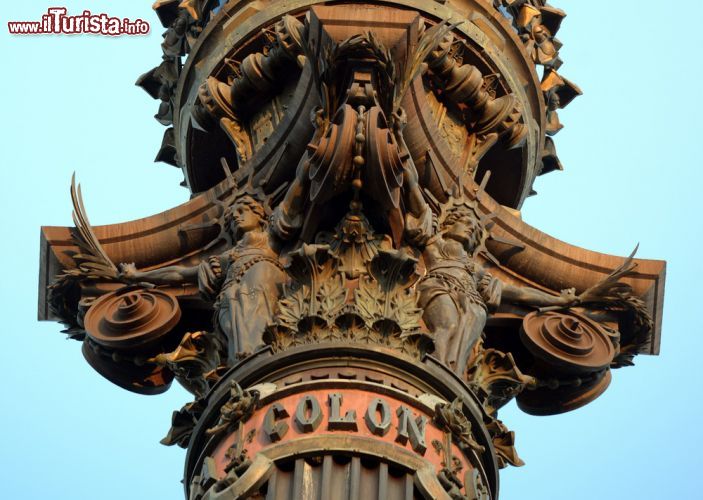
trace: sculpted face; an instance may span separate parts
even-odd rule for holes
[[[238,201],[235,205],[231,207],[231,217],[230,226],[233,233],[243,234],[260,228],[262,224],[260,216],[244,201]]]
[[[461,243],[467,252],[472,252],[478,243],[481,229],[477,220],[473,217],[467,214],[467,215],[457,219],[447,226],[445,232],[445,236],[458,242]]]

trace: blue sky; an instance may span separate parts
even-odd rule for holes
[[[512,404],[500,416],[517,434],[517,446],[527,466],[502,472],[502,499],[700,499],[699,449],[702,445],[699,356],[703,354],[703,336],[696,291],[703,278],[703,265],[697,254],[703,245],[700,203],[703,180],[699,150],[702,128],[700,31],[703,3],[691,0],[667,4],[632,0],[606,1],[563,0],[553,3],[569,12],[558,37],[564,42],[562,74],[580,85],[585,93],[560,115],[566,128],[555,138],[566,172],[549,174],[535,183],[539,195],[526,202],[522,215],[527,222],[564,241],[601,252],[625,255],[640,241],[639,257],[668,260],[661,357],[638,357],[637,367],[616,371],[610,389],[593,404],[570,414],[545,418],[525,416]],[[57,324],[36,322],[40,225],[71,225],[69,187],[73,170],[83,185],[85,202],[93,224],[115,223],[153,214],[188,200],[179,170],[153,161],[164,130],[153,118],[157,104],[133,84],[138,75],[159,63],[161,29],[148,1],[84,1],[63,3],[71,12],[90,11],[150,21],[153,31],[146,37],[51,36],[23,37],[7,35],[6,21],[38,19],[53,2],[11,2],[1,10],[0,43],[4,64],[0,95],[4,95],[0,158],[3,173],[2,224],[5,241],[0,247],[4,275],[0,285],[3,322],[0,364],[3,368],[0,462],[4,498],[115,499],[180,498],[184,451],[158,445],[169,426],[170,413],[189,398],[178,386],[162,396],[146,397],[122,391],[94,373],[81,356],[79,343],[65,340]]]

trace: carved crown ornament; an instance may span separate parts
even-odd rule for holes
[[[501,408],[514,398],[527,414],[548,415],[574,410],[598,398],[612,382],[611,370],[632,365],[635,355],[658,353],[665,265],[658,261],[606,256],[567,245],[523,223],[518,211],[537,175],[560,166],[550,137],[561,128],[556,112],[581,92],[559,74],[557,30],[565,13],[537,1],[486,2],[473,0],[330,3],[309,0],[228,2],[160,1],[154,6],[166,29],[162,64],[137,82],[162,102],[157,119],[169,127],[157,159],[181,167],[194,197],[183,205],[138,222],[92,228],[75,179],[71,186],[75,228],[44,228],[41,317],[63,322],[93,368],[119,387],[147,395],[165,391],[176,379],[194,398],[175,414],[164,444],[188,447],[186,493],[192,500],[264,496],[289,480],[293,491],[298,477],[324,478],[342,469],[351,492],[372,469],[379,479],[392,468],[407,490],[426,498],[497,498],[497,469],[523,463],[515,449],[515,435],[497,418]]]

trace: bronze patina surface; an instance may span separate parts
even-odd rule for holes
[[[536,177],[561,168],[552,137],[562,128],[557,112],[581,93],[577,86],[561,75],[557,32],[565,13],[538,0],[486,2],[482,0],[330,2],[312,0],[232,2],[158,0],[154,6],[166,30],[161,63],[136,82],[160,103],[157,118],[166,128],[157,159],[182,170],[193,199],[183,205],[139,221],[92,228],[78,188],[72,185],[75,228],[43,227],[40,318],[63,322],[93,368],[119,387],[147,395],[166,391],[174,379],[191,393],[194,400],[172,415],[172,428],[162,442],[188,449],[183,487],[189,500],[251,498],[425,498],[498,499],[500,467],[523,465],[514,447],[514,435],[498,417],[498,410],[514,398],[528,414],[551,415],[577,409],[599,397],[611,383],[611,370],[630,365],[635,355],[659,353],[665,263],[604,255],[565,244],[525,224],[518,215]]]

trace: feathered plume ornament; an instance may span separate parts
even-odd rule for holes
[[[426,30],[420,37],[416,48],[408,57],[405,67],[394,72],[396,76],[393,95],[392,110],[394,112],[398,111],[402,100],[414,79],[425,70],[425,61],[429,55],[445,37],[445,36],[464,21],[453,23],[447,20],[445,20]]]
[[[114,263],[110,260],[96,236],[88,219],[83,202],[80,185],[76,185],[74,172],[72,177],[70,193],[74,209],[72,215],[75,228],[72,234],[73,242],[79,247],[80,252],[72,257],[77,267],[64,270],[64,274],[85,279],[100,279],[115,280],[118,275],[118,270]]]
[[[79,252],[72,256],[76,267],[65,268],[57,275],[55,280],[48,288],[48,302],[50,310],[66,327],[64,331],[70,338],[81,340],[85,337],[78,306],[80,295],[80,281],[87,280],[113,281],[118,279],[118,269],[107,255],[95,234],[87,216],[83,202],[80,186],[76,187],[75,172],[72,177],[70,192],[74,209],[72,215],[75,227],[72,233],[73,243],[79,248]]]
[[[582,303],[605,302],[612,302],[620,300],[624,296],[632,293],[632,288],[628,285],[619,281],[622,278],[632,274],[637,265],[633,259],[639,247],[639,243],[627,259],[617,268],[610,273],[606,278],[595,285],[589,288],[579,295],[579,298]]]
[[[341,104],[345,96],[341,87],[344,82],[340,81],[340,75],[345,75],[344,67],[349,58],[369,56],[368,39],[366,35],[355,35],[339,43],[329,42],[318,48],[311,44],[305,36],[302,46],[303,52],[312,66],[312,75],[319,92],[322,106],[323,132],[329,124],[334,114]]]
[[[588,305],[597,309],[601,308],[605,310],[625,312],[627,316],[626,322],[629,323],[629,333],[627,342],[621,342],[620,351],[610,366],[614,368],[633,365],[633,359],[638,353],[646,351],[650,345],[654,324],[652,317],[644,300],[634,294],[633,288],[629,284],[619,281],[623,278],[633,275],[637,265],[633,260],[639,246],[638,244],[626,260],[604,279],[578,295],[578,305]],[[549,307],[540,309],[540,311],[556,310],[563,309],[563,307]]]

